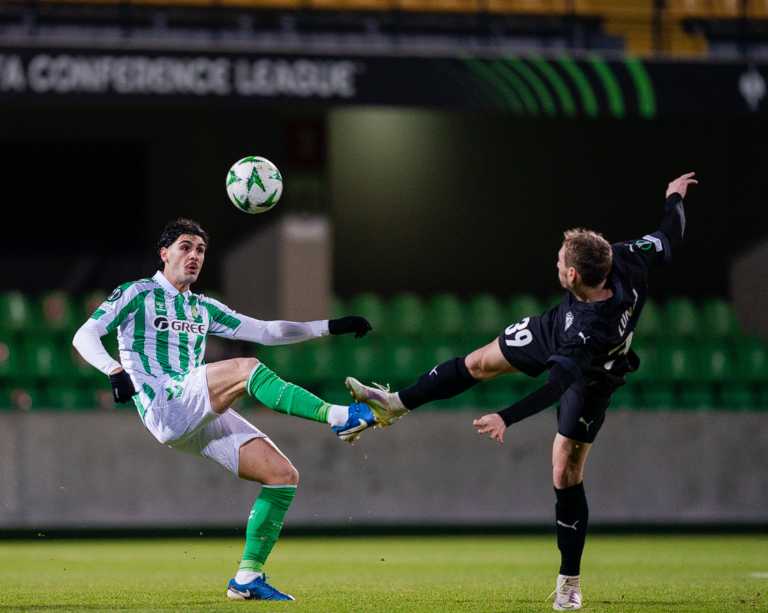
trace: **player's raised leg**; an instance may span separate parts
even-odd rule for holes
[[[589,511],[582,481],[584,466],[591,444],[571,439],[557,433],[553,447],[553,480],[557,499],[556,510],[557,539],[558,547],[561,553],[561,565],[557,581],[557,586],[553,594],[555,598],[553,610],[581,610],[582,596],[580,585],[580,564],[585,542]]]
[[[377,387],[366,386],[350,376],[346,380],[346,385],[354,399],[369,406],[380,424],[386,426],[393,424],[407,412],[431,401],[450,398],[460,394],[469,389],[480,381],[489,380],[499,375],[520,372],[506,360],[499,347],[498,340],[494,341],[464,357],[456,357],[436,366],[419,377],[416,383],[398,392],[390,392],[389,388],[373,384]]]
[[[277,412],[331,425],[335,433],[343,440],[354,442],[360,435],[363,430],[374,424],[374,415],[368,407],[354,402],[351,406],[332,405],[297,385],[284,381],[266,366],[254,358],[239,358],[213,363],[207,366],[207,375],[210,400],[213,411],[220,414],[228,410],[235,401],[247,393]]]
[[[263,572],[263,567],[278,538],[286,514],[294,497],[299,478],[298,473],[286,456],[267,438],[255,438],[241,445],[239,452],[238,474],[241,478],[262,483],[262,490],[249,516],[246,531],[246,543],[237,575],[230,581],[227,591],[228,598],[235,600],[261,599],[266,600],[295,600],[292,596],[279,591],[268,583]]]

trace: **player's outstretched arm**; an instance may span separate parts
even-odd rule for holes
[[[665,213],[659,230],[666,236],[670,249],[673,249],[682,243],[686,223],[683,205],[683,199],[686,195],[688,186],[699,183],[693,177],[695,173],[687,173],[669,183],[666,193]],[[670,255],[666,254],[664,260],[668,261]]]
[[[503,434],[507,427],[504,421],[498,413],[493,413],[482,417],[473,421],[473,425],[480,428],[478,434],[490,433],[488,437],[492,440],[497,439],[501,445],[503,442]]]
[[[666,195],[668,199],[673,193],[679,193],[682,198],[685,198],[688,185],[694,184],[698,184],[698,180],[692,179],[695,173],[691,172],[681,176],[669,183]]]
[[[490,433],[490,438],[503,443],[502,434],[507,427],[541,411],[555,403],[565,392],[577,378],[574,373],[556,361],[551,368],[545,384],[513,405],[494,414],[487,415],[473,422],[474,426],[482,427],[477,433]]]
[[[96,320],[90,319],[77,331],[73,339],[73,344],[82,357],[90,364],[109,376],[115,401],[122,404],[130,401],[136,392],[129,374],[122,368],[121,364],[112,358],[105,349],[101,341],[102,330]]]
[[[329,320],[328,324],[329,334],[336,335],[351,333],[355,333],[355,338],[361,338],[367,334],[372,328],[371,324],[364,317],[351,315],[337,319]]]
[[[267,345],[275,345],[292,344],[332,334],[339,334],[354,333],[356,338],[362,338],[372,327],[364,317],[350,316],[334,320],[322,320],[307,322],[297,322],[278,320],[264,321],[238,315],[242,322],[231,334],[231,338]]]

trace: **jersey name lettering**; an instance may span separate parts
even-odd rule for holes
[[[621,318],[621,322],[619,326],[619,333],[622,337],[626,330],[627,325],[634,312],[637,302],[639,298],[637,291],[633,288],[633,292],[635,297],[635,300],[632,306],[627,309],[624,313]]]

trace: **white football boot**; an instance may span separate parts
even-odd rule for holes
[[[556,589],[548,598],[555,596],[553,607],[554,610],[562,611],[581,610],[582,596],[579,580],[579,576],[573,577],[558,575]]]
[[[404,407],[396,393],[389,392],[389,386],[384,386],[374,383],[376,388],[365,386],[352,377],[348,377],[345,382],[346,386],[350,391],[351,396],[357,401],[363,403],[369,407],[372,411],[378,424],[382,426],[390,426],[408,412],[408,409]]]

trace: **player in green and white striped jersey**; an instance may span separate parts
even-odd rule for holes
[[[207,334],[271,345],[293,343],[330,334],[354,333],[359,339],[372,328],[364,318],[354,316],[314,322],[260,321],[237,313],[216,300],[191,293],[190,285],[198,279],[209,238],[196,222],[182,219],[169,223],[159,241],[160,270],[153,277],[120,285],[76,333],[73,344],[87,361],[110,377],[116,402],[134,400],[145,426],[160,442],[180,451],[211,459],[242,478],[264,484],[248,521],[245,552],[237,576],[229,582],[227,596],[232,599],[293,600],[267,583],[261,570],[278,536],[298,482],[298,474],[292,464],[265,435],[229,407],[247,392],[275,411],[330,424],[339,438],[353,442],[364,429],[376,423],[369,407],[356,403],[348,407],[328,404],[302,388],[282,380],[256,358],[240,358],[208,364],[203,363]],[[109,356],[101,342],[101,336],[117,329],[121,364]]]

